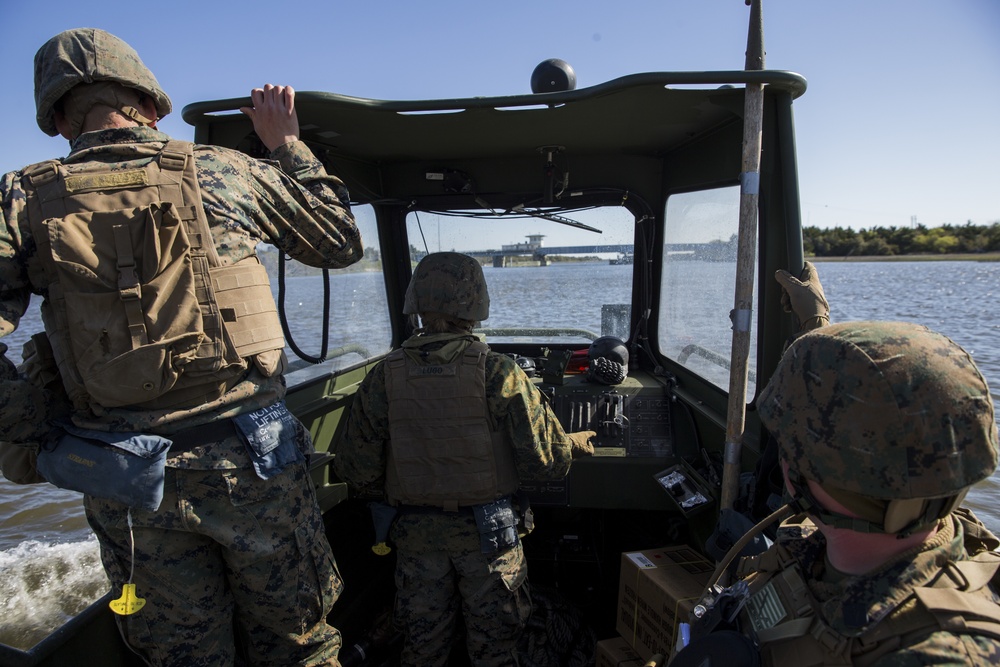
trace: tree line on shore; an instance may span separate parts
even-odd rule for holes
[[[257,248],[257,258],[267,270],[273,284],[279,274],[278,269],[279,256],[280,252],[274,247],[268,244],[260,243]],[[338,273],[377,270],[381,267],[379,250],[368,246],[364,250],[364,256],[362,260],[346,268],[337,270]],[[285,262],[285,277],[294,277],[313,276],[322,274],[322,269],[309,266],[290,259]]]
[[[978,253],[1000,252],[1000,221],[987,225],[975,225],[970,222],[964,225],[945,225],[929,228],[921,224],[911,227],[876,227],[858,230],[838,227],[824,229],[809,226],[803,228],[803,245],[806,254],[820,257],[857,255],[876,256],[919,254]]]
[[[886,256],[928,254],[935,255],[965,253],[969,254],[1000,253],[1000,221],[987,225],[975,225],[970,222],[964,225],[945,225],[929,228],[921,224],[912,227],[878,226],[868,229],[804,227],[802,231],[804,251],[807,256],[826,257],[865,256]],[[258,257],[271,276],[277,276],[278,252],[272,247],[262,244],[258,249]],[[365,248],[364,260],[347,269],[353,271],[377,270],[380,265],[380,253],[376,248]],[[292,261],[286,264],[286,275],[290,277],[320,274],[321,270]],[[731,246],[734,259],[737,238],[734,234],[728,243],[720,241],[711,242],[721,248]],[[412,245],[411,256],[422,256]]]

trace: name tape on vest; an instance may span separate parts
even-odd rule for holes
[[[65,180],[65,187],[68,192],[82,192],[90,190],[121,188],[147,184],[147,178],[145,170],[129,170],[127,171],[97,174],[79,174],[67,176]]]
[[[445,366],[411,366],[409,368],[409,376],[452,376],[456,375],[457,369],[455,365]]]

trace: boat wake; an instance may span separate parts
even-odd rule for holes
[[[107,592],[109,586],[100,561],[97,539],[92,537],[86,541],[67,543],[50,543],[28,540],[8,550],[0,551],[0,643],[23,650],[29,649]]]

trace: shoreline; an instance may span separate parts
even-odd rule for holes
[[[1000,261],[1000,252],[988,252],[984,253],[957,253],[933,254],[887,255],[859,255],[837,256],[806,256],[805,259],[812,262],[832,262],[836,261],[853,262],[889,262],[912,261],[966,261],[995,262]]]

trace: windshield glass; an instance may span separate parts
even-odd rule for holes
[[[356,205],[352,207],[365,246],[363,260],[343,269],[329,270],[328,299],[322,270],[286,258],[283,279],[279,277],[278,250],[272,246],[262,244],[258,249],[258,254],[269,273],[273,293],[286,329],[286,351],[290,364],[286,372],[289,383],[294,384],[333,371],[350,367],[384,354],[390,349],[391,331],[374,211],[370,205]]]
[[[488,342],[537,343],[553,342],[586,343],[604,334],[627,338],[632,284],[632,265],[634,216],[624,207],[606,207],[558,214],[562,221],[524,215],[499,217],[486,212],[467,212],[463,214],[412,212],[407,218],[407,230],[413,264],[428,253],[440,251],[454,251],[470,254],[482,262],[490,296],[490,316],[480,327]],[[571,225],[567,221],[582,224],[588,228]]]
[[[659,345],[664,354],[723,389],[728,389],[732,350],[732,323],[729,315],[734,305],[740,189],[736,186],[672,195],[667,202],[665,220],[664,270],[662,280],[659,328]],[[749,358],[748,396],[755,391],[756,319],[751,321],[751,346]],[[754,291],[756,295],[756,271],[754,271]]]

